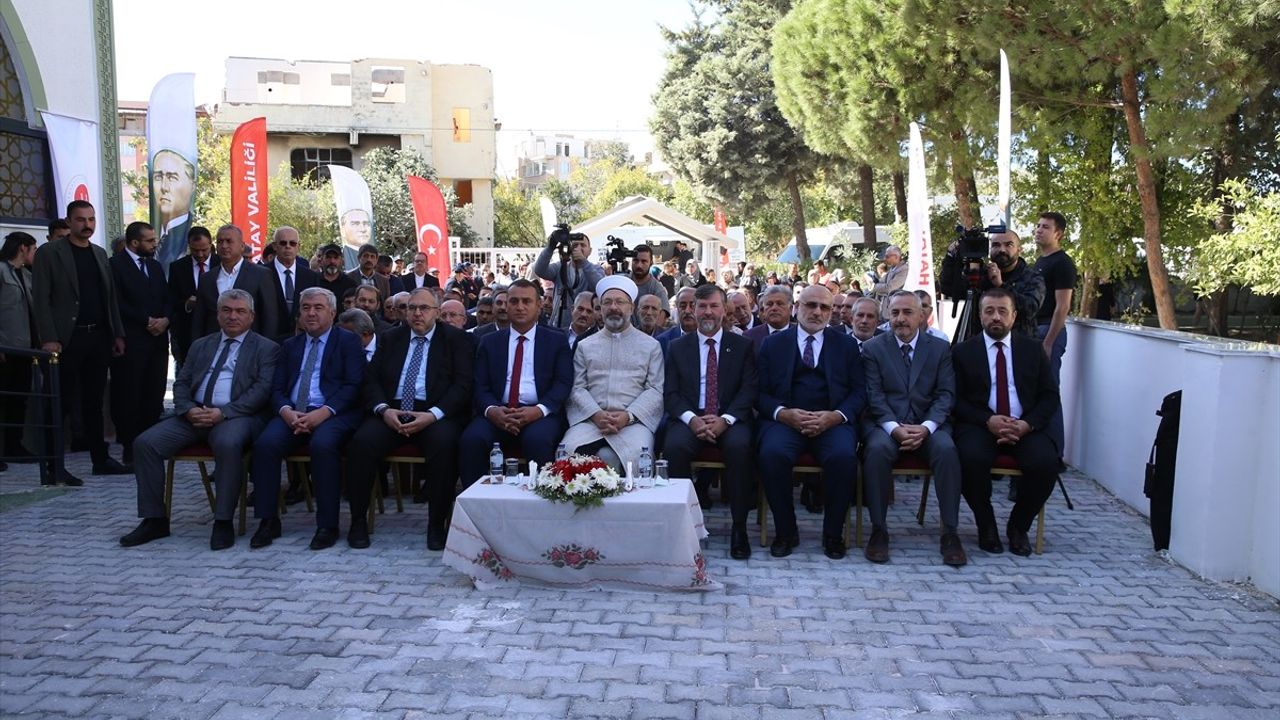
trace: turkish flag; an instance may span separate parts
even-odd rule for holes
[[[426,179],[416,176],[408,176],[407,179],[415,220],[418,250],[426,254],[428,268],[438,268],[440,279],[449,278],[452,271],[449,254],[447,210],[443,196],[438,187]]]
[[[266,128],[266,117],[260,117],[248,121],[239,126],[233,134],[230,151],[231,198],[232,223],[241,229],[246,244],[252,248],[252,258],[259,258],[267,241],[268,192]]]

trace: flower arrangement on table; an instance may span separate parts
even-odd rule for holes
[[[623,493],[626,489],[623,479],[607,464],[597,456],[574,454],[540,469],[531,486],[532,490],[541,497],[554,502],[571,502],[580,509],[602,505],[605,498]]]

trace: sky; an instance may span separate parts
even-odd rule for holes
[[[369,57],[421,60],[441,64],[477,64],[493,69],[495,113],[503,128],[497,140],[498,175],[513,175],[516,145],[528,135],[564,132],[580,137],[619,138],[630,143],[637,159],[654,145],[647,131],[652,96],[664,66],[664,45],[658,26],[682,27],[694,18],[688,0],[455,0],[367,0],[336,2],[332,0],[221,0],[209,3],[176,2],[172,0],[115,0],[117,99],[146,102],[156,81],[172,72],[195,72],[196,104],[219,103],[225,80],[225,59],[230,56],[346,61]],[[181,42],[159,41],[176,19],[180,24]]]

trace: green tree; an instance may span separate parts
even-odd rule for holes
[[[604,160],[618,167],[630,166],[633,162],[629,144],[620,140],[594,140],[588,142],[590,156],[591,160]]]
[[[540,247],[544,241],[540,207],[537,198],[519,188],[519,180],[509,179],[497,183],[494,190],[495,234],[494,242],[496,247]]]
[[[415,151],[390,148],[377,148],[364,155],[360,174],[369,186],[374,218],[374,239],[384,254],[402,254],[416,249],[416,226],[406,178],[413,174],[440,185],[437,173],[425,159]],[[448,212],[449,233],[460,238],[463,245],[473,247],[480,245],[480,236],[469,226],[470,208],[459,207],[451,187],[440,186]]]
[[[1191,277],[1197,289],[1206,294],[1220,291],[1233,284],[1247,286],[1257,294],[1280,295],[1280,211],[1280,191],[1261,195],[1241,180],[1227,180],[1216,201],[1200,204],[1197,215],[1203,220],[1211,222],[1224,212],[1224,204],[1232,208],[1233,226],[1230,231],[1212,235],[1197,247]]]
[[[596,192],[589,205],[589,215],[595,216],[608,211],[621,201],[631,196],[648,196],[666,204],[671,198],[671,191],[639,167],[621,166],[614,169],[605,180],[603,186]]]
[[[785,192],[791,208],[791,225],[801,257],[810,258],[801,188],[821,163],[778,110],[770,67],[770,50],[774,25],[790,5],[789,0],[704,0],[693,5],[698,14],[690,25],[679,31],[663,29],[667,44],[667,66],[654,96],[654,113],[649,125],[661,153],[676,172],[712,199],[739,211],[765,203],[780,190]],[[702,22],[701,12],[714,9],[720,14],[711,24]]]

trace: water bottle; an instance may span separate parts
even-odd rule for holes
[[[490,470],[490,476],[495,479],[494,482],[501,482],[504,475],[504,457],[499,443],[495,442],[492,447],[489,464]]]
[[[557,447],[555,455],[555,460],[560,461],[565,459],[568,457],[568,453],[567,448],[565,444],[561,443]]]
[[[653,477],[653,456],[650,452],[648,447],[643,447],[639,456],[637,466],[637,474],[638,478],[646,479]]]

